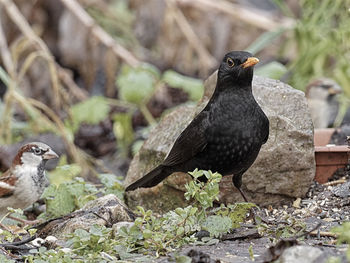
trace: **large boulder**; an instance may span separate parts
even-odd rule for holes
[[[256,76],[253,80],[253,91],[255,98],[270,120],[270,135],[268,141],[262,148],[257,159],[253,165],[243,176],[243,188],[249,200],[260,205],[283,203],[305,195],[315,175],[315,167],[312,120],[308,108],[304,93],[293,88],[279,81]],[[215,88],[216,82],[216,72],[205,82],[205,94],[200,104],[196,107],[185,106],[179,107],[163,118],[157,127],[150,133],[149,137],[131,163],[125,182],[127,186],[144,175],[163,160],[176,138],[194,117],[204,106]],[[127,202],[130,207],[141,205],[147,208],[161,212],[186,204],[183,194],[184,190],[183,186],[190,178],[187,174],[175,173],[154,188],[140,189],[127,193]],[[220,202],[228,203],[243,201],[238,191],[232,186],[232,176],[224,176],[220,185]]]

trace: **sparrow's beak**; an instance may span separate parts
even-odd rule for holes
[[[253,66],[259,62],[259,59],[255,57],[250,57],[242,64],[240,65],[244,68],[245,68]]]
[[[330,95],[334,95],[342,93],[342,92],[341,88],[337,87],[332,87],[328,89],[328,91]]]
[[[44,152],[43,159],[44,159],[46,160],[59,158],[59,156],[51,149],[49,149],[45,154]]]

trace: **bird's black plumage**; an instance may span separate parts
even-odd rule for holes
[[[224,175],[233,175],[233,183],[240,190],[243,174],[254,162],[262,145],[267,141],[269,133],[269,123],[268,119],[253,97],[252,90],[253,66],[259,61],[249,53],[242,51],[233,51],[225,55],[219,68],[216,88],[211,98],[205,107],[184,130],[176,140],[172,148],[162,164],[126,188],[126,192],[141,187],[151,187],[156,185],[174,172],[185,172],[192,171],[196,168],[220,173]]]

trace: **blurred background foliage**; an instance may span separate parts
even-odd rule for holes
[[[3,172],[7,167],[5,159],[12,154],[10,145],[40,138],[48,133],[56,136],[57,141],[48,141],[64,156],[55,172],[56,183],[71,179],[78,175],[85,176],[113,173],[117,175],[125,175],[132,156],[136,154],[150,130],[165,113],[184,103],[195,104],[203,95],[203,82],[218,66],[223,55],[230,50],[247,50],[258,56],[261,62],[256,68],[256,74],[284,81],[296,88],[304,91],[309,82],[318,77],[329,77],[337,81],[343,89],[345,96],[350,97],[350,23],[349,14],[350,0],[280,0],[248,1],[220,0],[215,3],[205,0],[188,1],[182,0],[70,0],[22,1],[0,0],[0,18],[1,22],[0,39],[0,144],[9,145],[8,149],[0,151],[0,167]],[[9,9],[14,4],[18,12]]]

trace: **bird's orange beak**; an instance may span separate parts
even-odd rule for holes
[[[242,64],[240,65],[244,68],[245,68],[253,66],[259,62],[259,59],[255,57],[250,57]]]

